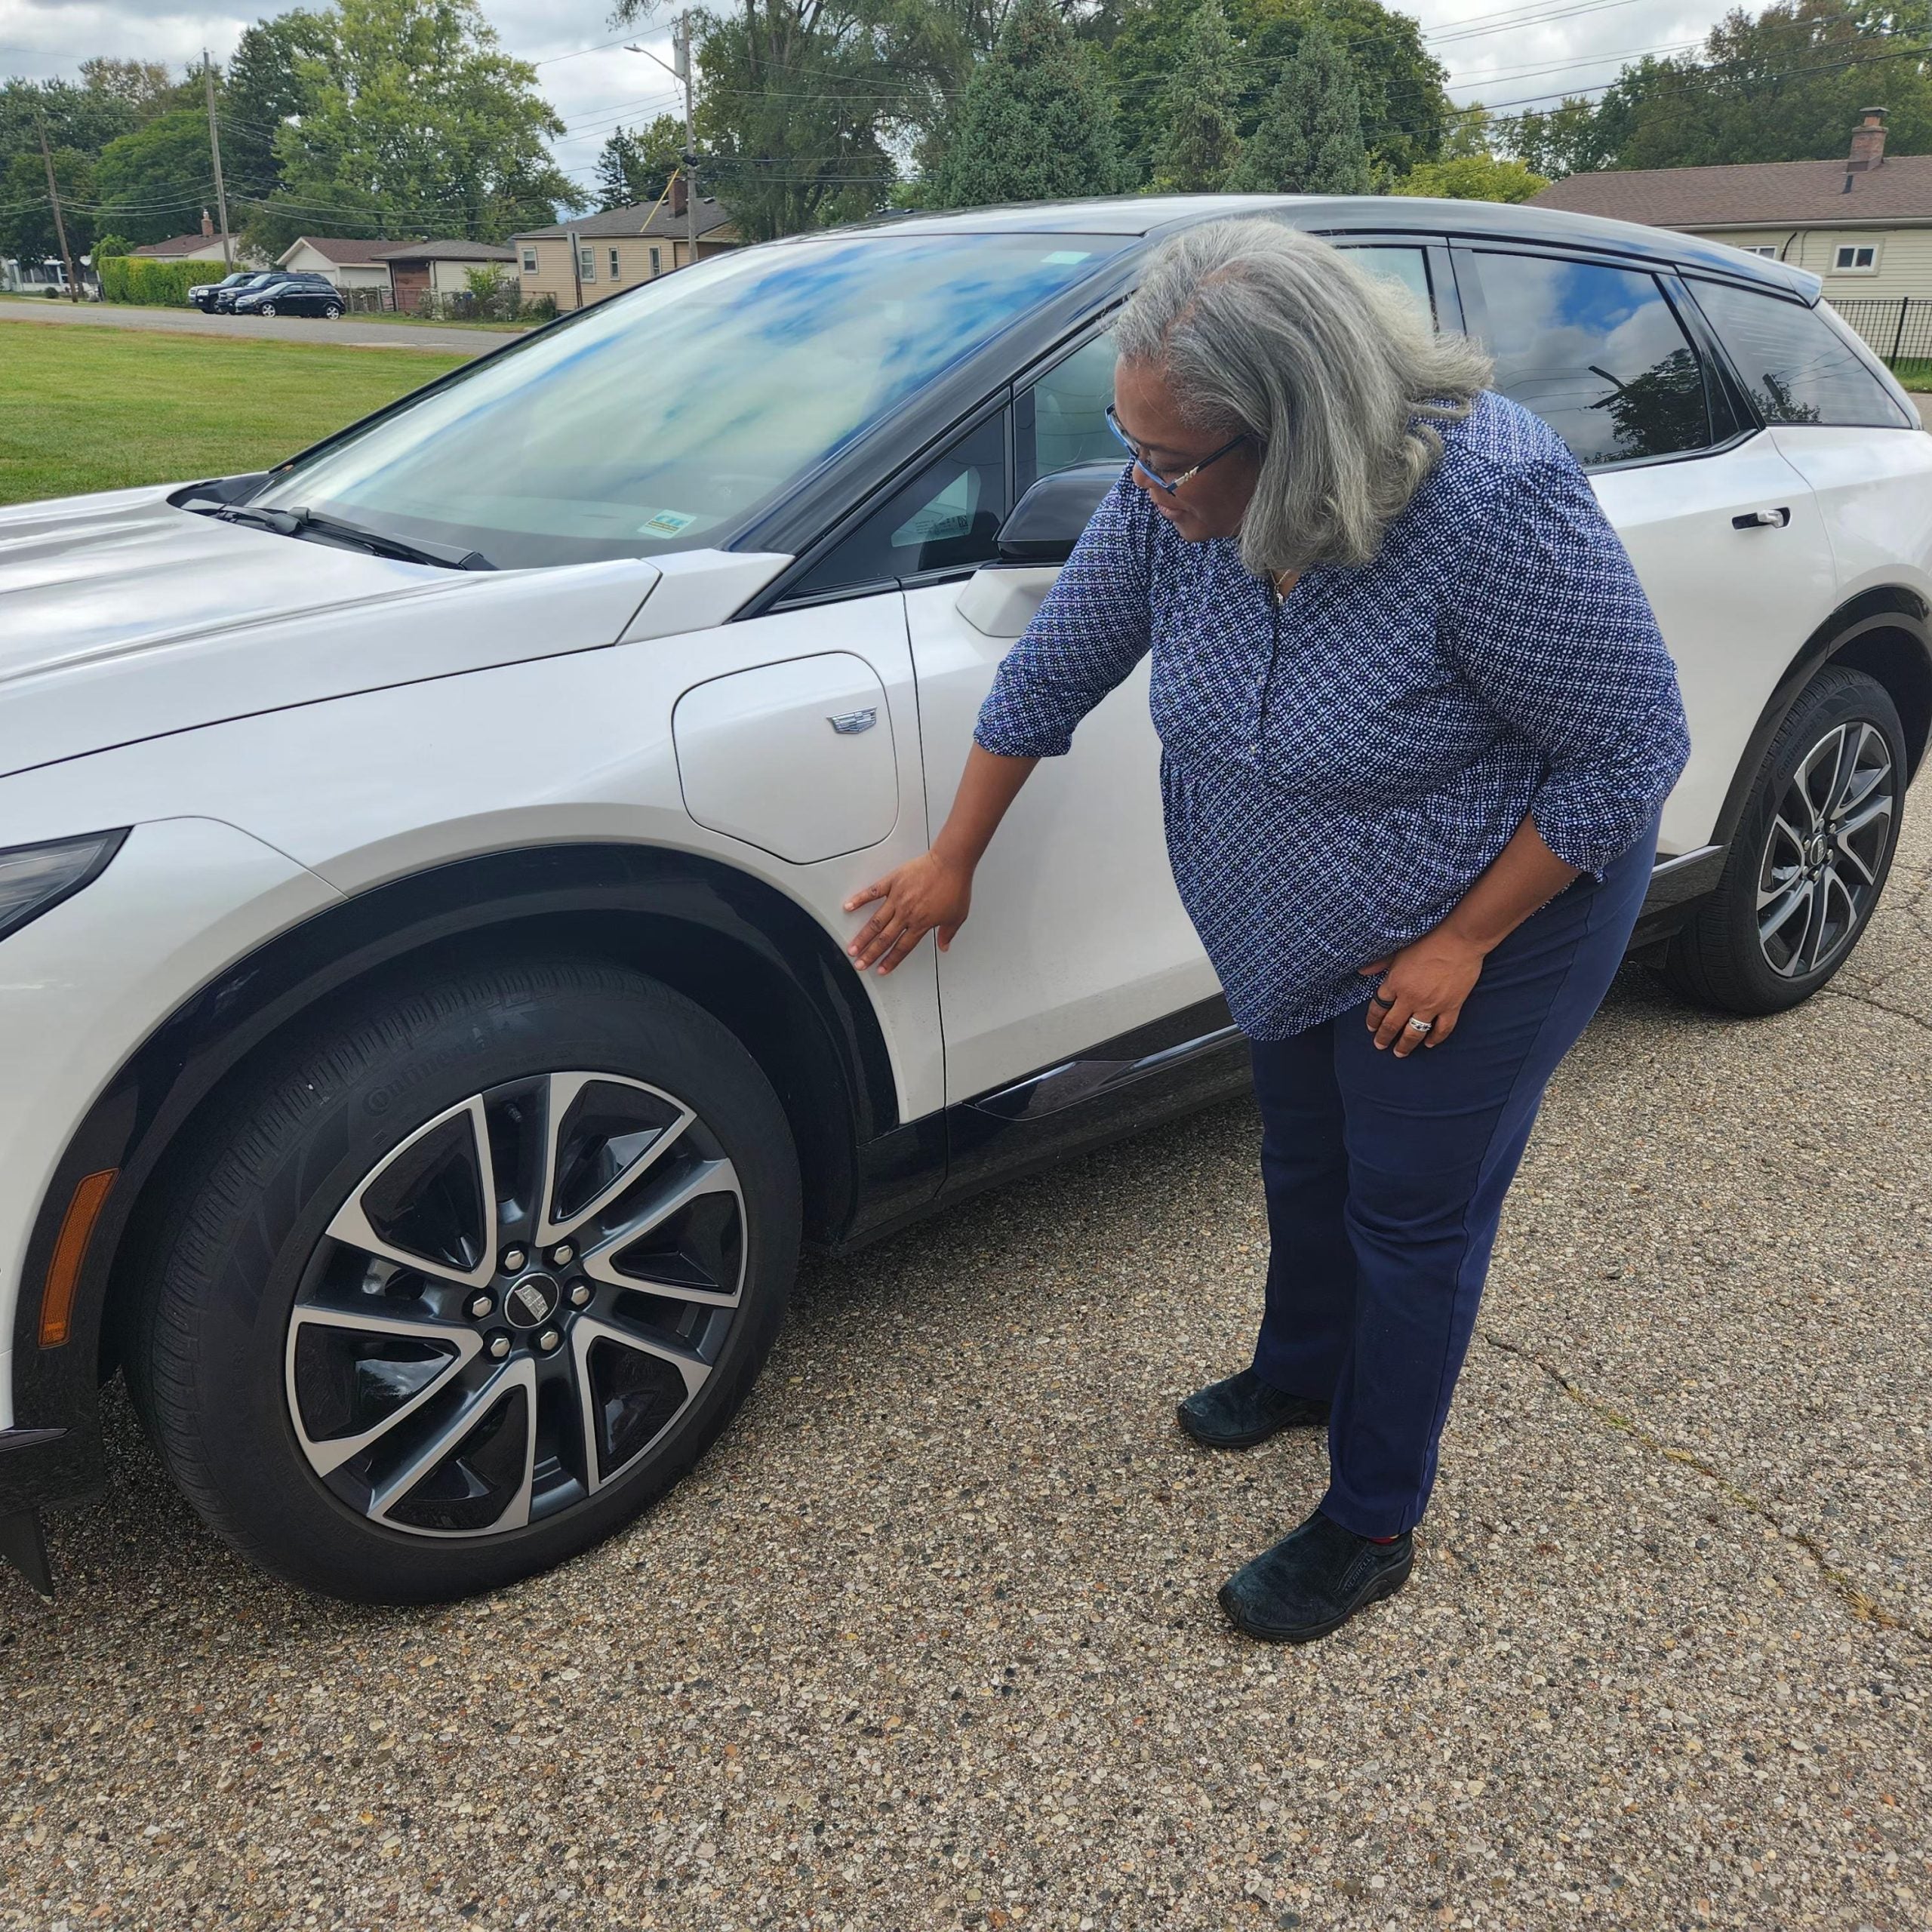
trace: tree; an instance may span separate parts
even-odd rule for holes
[[[684,129],[680,118],[665,113],[635,132],[619,128],[605,143],[597,157],[595,191],[600,210],[657,202],[664,193],[672,176],[679,166],[684,145]]]
[[[1847,7],[1839,0],[1779,0],[1755,16],[1736,10],[1712,29],[1698,56],[1646,59],[1624,68],[1596,104],[1573,98],[1548,115],[1526,115],[1500,131],[1509,151],[1541,173],[1558,174],[1595,168],[1644,168],[1843,157],[1863,108],[1875,100],[1888,105],[1888,151],[1915,154],[1932,150],[1932,66],[1924,57],[1924,13],[1869,4]]]
[[[178,84],[171,79],[167,67],[162,63],[95,56],[78,63],[83,85],[91,91],[124,104],[137,121],[145,121],[174,108],[188,106],[196,83],[192,80]]]
[[[244,30],[221,78],[218,103],[225,177],[231,197],[238,202],[242,224],[254,242],[260,205],[270,201],[283,184],[275,142],[283,128],[303,113],[306,97],[298,62],[327,58],[329,32],[322,17],[312,12],[294,11],[257,22]]]
[[[1364,194],[1371,186],[1371,173],[1361,127],[1359,97],[1346,50],[1324,25],[1312,20],[1304,29],[1295,54],[1277,84],[1260,124],[1247,143],[1230,185],[1242,192]]]
[[[940,205],[952,207],[1107,194],[1120,185],[1120,168],[1111,102],[1090,51],[1077,43],[1049,0],[1015,0],[993,54],[974,72],[950,128],[934,185]]]
[[[562,132],[564,125],[537,91],[534,69],[506,55],[475,0],[341,0],[313,18],[314,51],[296,53],[293,67],[300,91],[299,117],[282,122],[273,138],[280,183],[249,223],[258,245],[270,249],[308,228],[374,237],[439,232],[490,241],[555,220],[558,205],[580,209],[587,199],[551,161],[543,141]]]
[[[0,254],[24,260],[57,259],[60,251],[48,189],[45,165],[37,144],[31,152],[14,155],[0,173]],[[88,210],[94,194],[91,157],[72,147],[52,148],[51,158],[60,194],[69,245],[75,257],[90,251],[94,220]]]
[[[1390,187],[1393,195],[1518,203],[1527,201],[1550,184],[1546,177],[1533,172],[1520,161],[1500,158],[1485,153],[1423,163]]]
[[[969,56],[958,17],[931,0],[728,0],[717,11],[700,14],[697,55],[701,80],[696,122],[703,187],[726,202],[741,233],[761,240],[872,214],[883,206],[899,171],[899,156],[934,127]],[[635,18],[649,0],[619,0],[617,18]]]
[[[212,206],[214,199],[208,125],[205,112],[174,109],[106,145],[94,166],[94,191],[101,220],[140,245],[181,233],[193,227],[202,208]]]
[[[1225,186],[1240,149],[1235,111],[1238,91],[1235,74],[1237,51],[1218,0],[1201,0],[1192,17],[1180,61],[1163,97],[1152,185],[1168,192],[1218,192]]]
[[[1267,108],[1272,91],[1310,23],[1324,23],[1344,43],[1358,91],[1359,116],[1374,181],[1392,180],[1438,153],[1452,109],[1444,91],[1445,71],[1424,49],[1417,21],[1374,0],[1222,0],[1234,46],[1236,131],[1244,141],[1255,131]],[[1134,180],[1149,179],[1158,169],[1161,103],[1169,77],[1175,72],[1199,0],[1103,0],[1097,11],[1083,17],[1082,30],[1096,41],[1119,108],[1121,142]]]

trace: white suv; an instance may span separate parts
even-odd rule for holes
[[[1227,1091],[1245,1060],[1168,875],[1143,679],[1113,694],[1028,787],[978,878],[974,917],[950,952],[863,978],[844,959],[846,896],[924,845],[946,806],[983,694],[1119,462],[1106,430],[1110,320],[1151,246],[1181,225],[1241,211],[1327,233],[1495,352],[1499,386],[1548,417],[1591,468],[1677,656],[1694,739],[1638,944],[1708,1001],[1760,1013],[1802,999],[1841,964],[1878,897],[1932,716],[1932,445],[1902,392],[1792,269],[1669,232],[1486,204],[1258,198],[1104,202],[906,220],[732,253],[606,303],[467,367],[269,473],[23,506],[0,515],[0,1544],[45,1585],[38,1511],[102,1482],[97,1385],[118,1364],[173,1475],[209,1524],[257,1562],[310,1589],[373,1600],[434,1599],[503,1582],[584,1549],[673,1484],[743,1400],[781,1319],[799,1244],[854,1244],[993,1180]]]

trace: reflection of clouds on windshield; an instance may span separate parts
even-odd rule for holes
[[[506,355],[302,471],[303,500],[356,504],[455,528],[498,561],[541,532],[546,554],[524,561],[558,561],[554,539],[578,532],[611,548],[602,532],[641,534],[625,550],[649,550],[663,541],[702,541],[841,450],[908,398],[1086,270],[1095,251],[1056,251],[1051,235],[856,238],[761,249],[681,271]],[[685,518],[668,540],[658,511]]]

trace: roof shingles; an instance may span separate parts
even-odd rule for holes
[[[1532,198],[1534,205],[1673,229],[1694,230],[1783,225],[1854,226],[1932,222],[1932,155],[1890,156],[1876,169],[1850,174],[1843,159],[1581,173],[1558,180]]]

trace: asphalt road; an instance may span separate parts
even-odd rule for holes
[[[1260,1303],[1263,1233],[1252,1110],[1236,1104],[984,1199],[889,1246],[809,1272],[796,1316],[741,1423],[657,1515],[576,1565],[489,1600],[428,1612],[362,1611],[300,1599],[254,1577],[195,1525],[115,1398],[112,1497],[57,1524],[57,1604],[0,1584],[0,1927],[640,1928],[692,1932],[1419,1927],[1921,1932],[1932,1922],[1932,1428],[1927,1034],[1932,1029],[1932,840],[1921,801],[1881,917],[1837,987],[1789,1016],[1747,1023],[1689,1011],[1646,974],[1628,973],[1555,1086],[1510,1209],[1410,1588],[1322,1644],[1294,1652],[1249,1646],[1223,1628],[1211,1593],[1230,1570],[1305,1514],[1322,1484],[1321,1449],[1306,1438],[1217,1459],[1177,1435],[1174,1398],[1242,1361]]]
[[[131,329],[145,331],[330,343],[349,346],[404,348],[474,356],[519,337],[520,331],[383,321],[365,317],[348,316],[332,322],[319,317],[205,315],[196,311],[23,300],[0,300],[0,322]]]

